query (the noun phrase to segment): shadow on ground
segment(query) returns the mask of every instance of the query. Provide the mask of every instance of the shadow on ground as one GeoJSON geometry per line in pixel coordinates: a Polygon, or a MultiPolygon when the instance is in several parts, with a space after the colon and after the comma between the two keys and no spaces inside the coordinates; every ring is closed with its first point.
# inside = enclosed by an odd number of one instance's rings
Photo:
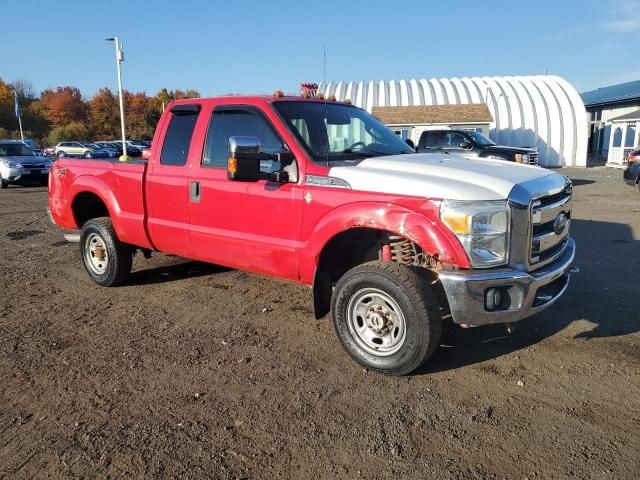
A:
{"type": "Polygon", "coordinates": [[[504,325],[495,325],[466,329],[451,325],[446,328],[440,348],[432,358],[417,374],[455,369],[495,358],[531,346],[561,331],[577,320],[586,320],[593,325],[591,329],[580,332],[575,337],[587,340],[599,337],[612,337],[626,335],[640,331],[640,296],[637,291],[637,253],[640,249],[640,241],[634,239],[630,228],[627,224],[582,220],[572,220],[572,234],[577,244],[577,254],[574,264],[580,268],[580,272],[572,275],[569,287],[563,298],[543,312],[516,324],[514,333],[508,334],[504,325]]]}

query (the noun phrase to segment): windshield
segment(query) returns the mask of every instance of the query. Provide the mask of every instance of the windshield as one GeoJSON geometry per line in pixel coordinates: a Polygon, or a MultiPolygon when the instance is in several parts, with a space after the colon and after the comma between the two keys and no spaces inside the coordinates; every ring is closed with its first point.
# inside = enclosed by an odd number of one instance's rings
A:
{"type": "Polygon", "coordinates": [[[0,156],[35,156],[35,154],[30,148],[23,144],[19,143],[0,143],[0,156]]]}
{"type": "Polygon", "coordinates": [[[354,162],[370,157],[408,153],[414,153],[412,149],[381,122],[364,110],[348,105],[330,102],[292,101],[282,101],[272,103],[293,132],[307,149],[316,163],[331,164],[337,162],[354,162]]]}
{"type": "Polygon", "coordinates": [[[476,144],[483,147],[497,145],[492,141],[486,137],[482,134],[478,132],[467,132],[468,134],[473,140],[476,144]]]}

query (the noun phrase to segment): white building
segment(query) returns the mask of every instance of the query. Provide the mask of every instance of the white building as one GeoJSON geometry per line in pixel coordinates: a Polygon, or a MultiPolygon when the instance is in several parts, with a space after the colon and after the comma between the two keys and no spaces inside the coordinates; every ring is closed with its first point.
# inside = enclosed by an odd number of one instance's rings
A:
{"type": "Polygon", "coordinates": [[[557,76],[515,76],[511,77],[475,77],[388,81],[331,82],[327,84],[320,84],[319,89],[325,96],[335,95],[338,100],[350,99],[353,103],[372,112],[374,107],[476,104],[487,104],[492,118],[489,127],[489,137],[498,144],[537,148],[539,152],[539,163],[545,166],[586,166],[588,134],[585,107],[577,91],[565,80],[557,76]]]}
{"type": "Polygon", "coordinates": [[[589,155],[594,158],[606,160],[608,165],[625,165],[627,156],[630,152],[640,147],[640,80],[611,86],[583,93],[582,97],[587,109],[589,125],[589,155]]]}

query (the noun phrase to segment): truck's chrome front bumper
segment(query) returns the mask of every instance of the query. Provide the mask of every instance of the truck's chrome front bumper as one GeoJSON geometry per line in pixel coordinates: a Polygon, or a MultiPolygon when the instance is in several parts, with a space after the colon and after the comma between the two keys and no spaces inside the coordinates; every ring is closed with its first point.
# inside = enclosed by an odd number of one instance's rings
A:
{"type": "Polygon", "coordinates": [[[509,268],[487,271],[476,270],[441,272],[440,278],[447,296],[454,323],[469,326],[476,326],[495,323],[508,323],[518,321],[537,313],[555,302],[565,291],[569,283],[570,274],[578,270],[571,266],[575,256],[575,242],[570,237],[563,255],[550,264],[534,272],[529,273],[509,268]],[[495,309],[488,308],[487,293],[496,288],[500,289],[501,304],[495,309]]]}

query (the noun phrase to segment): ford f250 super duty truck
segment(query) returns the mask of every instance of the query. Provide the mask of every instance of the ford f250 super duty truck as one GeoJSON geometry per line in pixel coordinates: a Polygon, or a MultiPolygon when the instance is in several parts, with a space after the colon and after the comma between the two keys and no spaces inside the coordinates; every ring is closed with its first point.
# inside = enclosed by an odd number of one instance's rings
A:
{"type": "Polygon", "coordinates": [[[286,97],[278,92],[273,96],[177,100],[169,105],[159,121],[152,146],[143,159],[126,162],[103,159],[61,159],[56,162],[50,175],[49,206],[53,221],[62,228],[80,230],[80,255],[91,280],[106,287],[124,282],[131,270],[133,254],[158,251],[295,281],[311,286],[317,319],[332,311],[335,329],[344,348],[360,365],[387,374],[408,374],[427,360],[439,344],[443,318],[465,326],[515,322],[536,313],[555,302],[567,288],[576,246],[569,235],[572,184],[565,176],[539,168],[491,160],[471,160],[452,154],[418,154],[365,110],[329,99],[286,97]]]}

